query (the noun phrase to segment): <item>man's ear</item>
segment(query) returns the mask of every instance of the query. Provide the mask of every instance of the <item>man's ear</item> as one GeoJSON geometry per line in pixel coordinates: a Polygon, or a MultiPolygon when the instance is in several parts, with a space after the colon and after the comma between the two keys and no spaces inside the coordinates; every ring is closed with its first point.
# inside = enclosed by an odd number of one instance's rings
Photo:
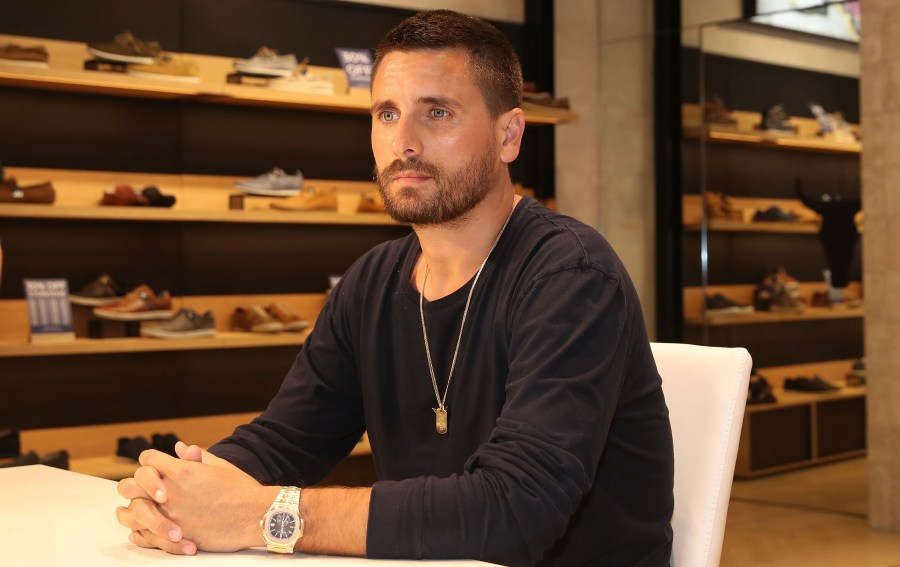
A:
{"type": "Polygon", "coordinates": [[[512,162],[518,157],[525,128],[524,112],[519,108],[514,108],[501,115],[497,120],[498,134],[501,140],[500,158],[502,162],[507,164],[512,162]]]}

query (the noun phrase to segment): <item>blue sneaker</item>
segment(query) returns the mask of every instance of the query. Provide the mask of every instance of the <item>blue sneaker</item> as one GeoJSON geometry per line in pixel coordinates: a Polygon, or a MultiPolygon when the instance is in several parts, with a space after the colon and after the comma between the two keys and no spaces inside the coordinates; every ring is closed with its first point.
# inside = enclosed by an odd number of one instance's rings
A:
{"type": "Polygon", "coordinates": [[[235,186],[242,191],[249,194],[268,196],[288,196],[297,195],[301,191],[303,184],[303,178],[302,174],[299,170],[293,175],[289,175],[283,170],[276,167],[271,171],[248,181],[239,181],[235,183],[235,186]]]}

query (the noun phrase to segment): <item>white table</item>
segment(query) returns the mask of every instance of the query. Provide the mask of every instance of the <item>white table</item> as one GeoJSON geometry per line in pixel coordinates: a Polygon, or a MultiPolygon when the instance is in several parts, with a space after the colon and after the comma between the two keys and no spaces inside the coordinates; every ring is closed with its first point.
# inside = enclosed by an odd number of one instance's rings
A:
{"type": "MultiPolygon", "coordinates": [[[[262,548],[227,554],[201,553],[195,556],[174,556],[161,551],[141,548],[127,541],[128,530],[117,523],[113,510],[126,502],[117,495],[115,482],[40,465],[0,469],[0,566],[11,567],[40,565],[82,567],[101,567],[115,565],[151,565],[180,562],[186,565],[211,564],[230,566],[287,564],[291,559],[270,554],[262,548]]],[[[408,562],[384,561],[296,554],[293,559],[302,559],[301,567],[322,567],[387,565],[408,562]]],[[[435,563],[441,567],[468,567],[490,564],[473,561],[440,561],[435,563]]]]}

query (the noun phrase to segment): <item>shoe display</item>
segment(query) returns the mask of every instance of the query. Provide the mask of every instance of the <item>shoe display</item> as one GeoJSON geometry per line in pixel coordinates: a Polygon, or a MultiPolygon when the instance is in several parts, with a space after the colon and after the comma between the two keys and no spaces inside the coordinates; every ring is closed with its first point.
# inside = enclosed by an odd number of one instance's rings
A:
{"type": "Polygon", "coordinates": [[[299,61],[294,54],[281,54],[276,50],[263,46],[256,53],[253,57],[246,59],[235,60],[233,64],[235,69],[239,72],[247,74],[269,77],[289,77],[294,73],[299,61]]]}
{"type": "Polygon", "coordinates": [[[337,195],[335,191],[320,191],[312,189],[301,192],[298,196],[288,199],[271,203],[270,207],[274,209],[288,211],[337,211],[338,203],[337,195]]]}
{"type": "Polygon", "coordinates": [[[197,314],[193,309],[183,308],[168,320],[143,324],[140,331],[141,336],[153,338],[171,339],[215,337],[215,318],[210,310],[201,315],[197,314]]]}
{"type": "Polygon", "coordinates": [[[70,301],[72,304],[85,306],[99,306],[112,304],[122,299],[124,290],[109,274],[104,273],[80,288],[78,292],[70,294],[70,301]]]}
{"type": "Polygon", "coordinates": [[[23,46],[13,43],[0,44],[0,64],[4,64],[40,68],[47,68],[49,59],[48,53],[43,45],[31,46],[23,46]]]}
{"type": "Polygon", "coordinates": [[[819,376],[810,377],[800,376],[802,377],[786,378],[784,384],[784,390],[808,392],[834,392],[841,388],[825,380],[819,376]]]}
{"type": "Polygon", "coordinates": [[[810,102],[808,106],[820,125],[820,135],[824,138],[843,143],[852,143],[858,140],[850,125],[846,120],[841,112],[828,113],[820,104],[810,102]]]}
{"type": "Polygon", "coordinates": [[[799,294],[799,285],[797,280],[787,274],[784,268],[779,266],[767,271],[763,276],[760,284],[754,292],[754,308],[759,311],[767,311],[787,313],[800,313],[804,311],[805,305],[799,294]]]}
{"type": "Polygon", "coordinates": [[[20,455],[21,447],[20,436],[20,432],[18,428],[9,428],[0,430],[0,458],[12,458],[20,455]]]}
{"type": "Polygon", "coordinates": [[[851,371],[846,374],[845,378],[847,386],[861,386],[866,384],[867,375],[866,368],[865,358],[859,358],[854,361],[852,365],[851,371]]]}
{"type": "Polygon", "coordinates": [[[177,458],[178,456],[175,450],[175,445],[180,439],[173,433],[160,434],[154,433],[152,436],[152,442],[153,448],[169,455],[177,458]]]}
{"type": "Polygon", "coordinates": [[[282,324],[284,331],[291,332],[300,332],[310,327],[309,322],[301,318],[290,310],[288,307],[280,303],[274,303],[265,308],[272,317],[282,324]]]}
{"type": "Polygon", "coordinates": [[[176,201],[176,197],[172,195],[168,195],[161,193],[159,189],[155,186],[146,186],[141,192],[142,197],[147,200],[147,205],[151,207],[172,207],[176,201]]]}
{"type": "Polygon", "coordinates": [[[124,437],[118,438],[116,454],[117,456],[133,460],[138,461],[140,455],[143,451],[155,448],[145,437],[139,436],[134,438],[124,437]]]}
{"type": "Polygon", "coordinates": [[[754,313],[754,308],[750,305],[741,304],[719,293],[712,296],[706,295],[704,308],[706,313],[710,315],[738,314],[745,313],[754,313]]]}
{"type": "Polygon", "coordinates": [[[379,191],[375,190],[371,191],[368,191],[361,194],[357,209],[357,213],[381,213],[385,212],[384,203],[383,199],[379,191]]]}
{"type": "Polygon", "coordinates": [[[192,83],[200,83],[199,70],[197,64],[191,61],[185,61],[176,59],[170,54],[164,52],[159,54],[151,64],[145,65],[141,64],[128,66],[127,74],[154,79],[192,83]]]}
{"type": "Polygon", "coordinates": [[[743,213],[742,209],[734,207],[729,197],[723,193],[708,191],[704,193],[704,202],[708,219],[715,219],[743,221],[743,213]]]}
{"type": "Polygon", "coordinates": [[[765,210],[757,210],[752,220],[758,222],[789,222],[798,220],[801,217],[792,211],[786,211],[776,206],[772,206],[765,210]]]}
{"type": "Polygon", "coordinates": [[[55,187],[49,182],[42,183],[26,186],[19,186],[15,178],[9,178],[0,182],[0,203],[46,204],[51,204],[55,202],[56,196],[55,187]]]}
{"type": "Polygon", "coordinates": [[[114,62],[153,65],[156,57],[160,54],[161,50],[159,43],[155,41],[143,41],[136,39],[129,31],[117,34],[112,42],[96,43],[89,43],[87,49],[88,53],[101,60],[114,62]]]}
{"type": "Polygon", "coordinates": [[[333,80],[329,77],[325,75],[317,75],[310,72],[305,66],[306,59],[298,66],[298,71],[286,77],[278,78],[269,81],[267,85],[270,88],[280,90],[309,93],[330,95],[335,93],[335,86],[333,80]]]}
{"type": "Polygon", "coordinates": [[[261,175],[251,180],[241,181],[235,182],[235,186],[242,191],[249,194],[267,196],[290,196],[299,194],[303,186],[303,178],[302,174],[299,170],[293,175],[289,175],[283,170],[276,167],[271,171],[261,175]]]}
{"type": "Polygon", "coordinates": [[[777,402],[770,384],[765,377],[754,373],[750,378],[748,391],[747,404],[749,405],[767,403],[773,403],[777,402]]]}
{"type": "Polygon", "coordinates": [[[93,312],[95,316],[105,319],[127,321],[134,321],[158,319],[167,319],[171,317],[171,296],[168,291],[163,291],[160,295],[156,295],[148,285],[141,285],[128,293],[118,302],[108,305],[95,308],[93,312]]]}
{"type": "Polygon", "coordinates": [[[64,470],[69,470],[69,453],[65,450],[61,450],[55,452],[40,456],[40,464],[64,470]]]}
{"type": "Polygon", "coordinates": [[[733,126],[737,126],[737,120],[732,116],[731,111],[725,104],[721,97],[715,96],[712,101],[706,102],[704,109],[706,124],[715,124],[733,126]]]}
{"type": "Polygon", "coordinates": [[[8,463],[0,464],[0,468],[7,468],[40,464],[40,459],[38,455],[34,450],[27,453],[16,457],[8,463]]]}
{"type": "Polygon", "coordinates": [[[790,116],[786,111],[783,104],[777,104],[762,111],[762,119],[759,128],[765,130],[771,130],[784,133],[795,134],[798,129],[790,123],[790,116]]]}
{"type": "Polygon", "coordinates": [[[102,206],[147,206],[148,202],[147,198],[137,192],[129,185],[117,185],[114,189],[104,191],[103,195],[99,203],[102,206]]]}
{"type": "Polygon", "coordinates": [[[265,333],[276,333],[284,330],[284,325],[276,319],[261,305],[255,305],[248,308],[237,307],[232,315],[231,328],[235,331],[265,333]]]}

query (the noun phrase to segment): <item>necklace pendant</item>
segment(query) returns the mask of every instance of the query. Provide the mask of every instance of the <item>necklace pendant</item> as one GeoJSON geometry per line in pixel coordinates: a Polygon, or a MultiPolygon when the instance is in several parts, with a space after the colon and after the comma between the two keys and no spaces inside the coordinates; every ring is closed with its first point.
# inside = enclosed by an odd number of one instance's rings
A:
{"type": "Polygon", "coordinates": [[[448,429],[447,412],[445,408],[441,407],[437,408],[433,408],[436,418],[436,429],[437,433],[443,435],[447,433],[448,429]]]}

